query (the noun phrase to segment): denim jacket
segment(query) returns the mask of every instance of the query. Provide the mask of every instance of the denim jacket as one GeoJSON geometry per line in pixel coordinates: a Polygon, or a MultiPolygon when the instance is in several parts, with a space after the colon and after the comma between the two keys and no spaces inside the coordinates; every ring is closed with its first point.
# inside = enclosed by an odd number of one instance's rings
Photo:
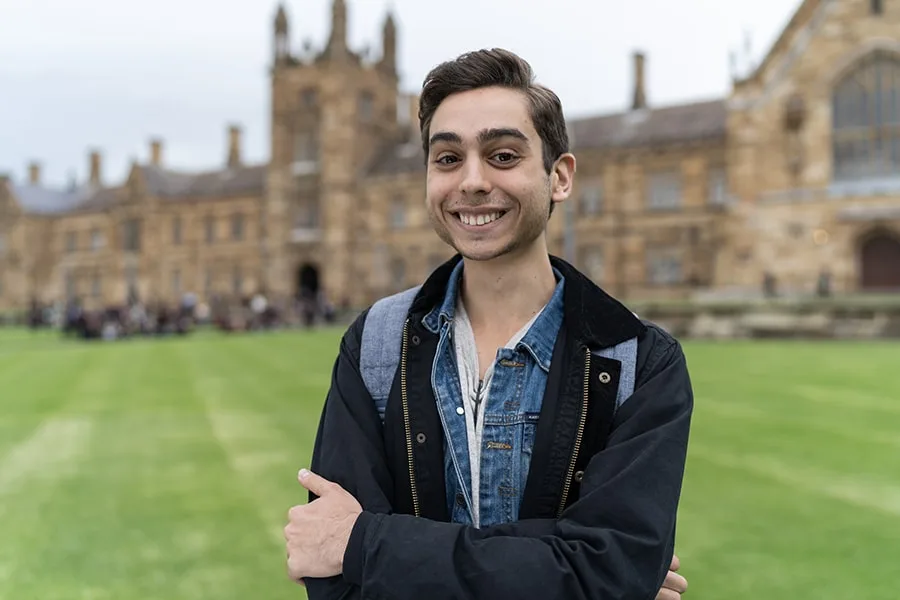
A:
{"type": "Polygon", "coordinates": [[[488,395],[480,417],[484,425],[480,462],[479,519],[475,519],[472,509],[472,473],[461,389],[452,338],[455,310],[463,266],[461,261],[451,275],[443,302],[425,318],[425,326],[439,336],[432,372],[432,385],[444,431],[445,481],[448,512],[453,522],[484,527],[517,521],[529,469],[536,426],[540,412],[555,342],[563,319],[563,297],[565,280],[558,270],[554,270],[557,284],[550,301],[514,349],[501,348],[498,353],[488,395]]]}

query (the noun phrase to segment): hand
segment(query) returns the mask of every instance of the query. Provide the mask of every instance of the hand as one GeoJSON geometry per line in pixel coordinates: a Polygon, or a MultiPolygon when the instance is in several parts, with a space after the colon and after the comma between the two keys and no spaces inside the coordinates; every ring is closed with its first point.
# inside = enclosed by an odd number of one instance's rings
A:
{"type": "Polygon", "coordinates": [[[656,600],[680,600],[682,594],[686,592],[688,585],[687,580],[676,572],[680,569],[680,561],[677,556],[673,556],[669,571],[661,588],[656,596],[656,600]]]}
{"type": "Polygon", "coordinates": [[[356,499],[339,485],[303,469],[298,474],[300,484],[319,498],[310,503],[292,507],[289,512],[289,521],[284,530],[286,542],[288,571],[291,578],[301,583],[303,578],[322,578],[340,575],[343,571],[343,558],[353,528],[362,508],[356,499]]]}

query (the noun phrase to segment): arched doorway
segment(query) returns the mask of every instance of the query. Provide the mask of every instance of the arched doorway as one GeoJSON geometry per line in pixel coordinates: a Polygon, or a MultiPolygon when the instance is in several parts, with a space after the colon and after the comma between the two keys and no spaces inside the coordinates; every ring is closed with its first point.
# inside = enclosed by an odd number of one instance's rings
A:
{"type": "Polygon", "coordinates": [[[887,231],[880,230],[872,233],[863,238],[860,247],[860,288],[865,291],[900,291],[900,237],[887,231]]]}
{"type": "Polygon", "coordinates": [[[320,287],[319,272],[317,267],[309,263],[305,263],[298,267],[297,273],[296,290],[296,294],[298,298],[315,298],[318,294],[320,287]]]}

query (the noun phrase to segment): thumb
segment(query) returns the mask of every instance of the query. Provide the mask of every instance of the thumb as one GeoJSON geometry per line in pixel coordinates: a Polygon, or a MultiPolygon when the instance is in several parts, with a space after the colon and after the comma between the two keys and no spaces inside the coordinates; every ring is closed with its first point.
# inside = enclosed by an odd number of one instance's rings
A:
{"type": "Polygon", "coordinates": [[[301,469],[298,474],[298,478],[302,486],[317,496],[321,497],[325,495],[333,484],[326,479],[306,469],[301,469]]]}

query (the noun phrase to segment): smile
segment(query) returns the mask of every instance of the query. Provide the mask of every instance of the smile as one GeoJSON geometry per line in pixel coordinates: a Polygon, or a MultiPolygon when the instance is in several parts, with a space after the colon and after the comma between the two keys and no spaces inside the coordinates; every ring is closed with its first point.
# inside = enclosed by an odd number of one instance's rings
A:
{"type": "Polygon", "coordinates": [[[455,215],[460,222],[465,225],[478,227],[487,225],[501,218],[508,211],[494,211],[496,212],[475,214],[469,213],[455,213],[455,215]]]}

